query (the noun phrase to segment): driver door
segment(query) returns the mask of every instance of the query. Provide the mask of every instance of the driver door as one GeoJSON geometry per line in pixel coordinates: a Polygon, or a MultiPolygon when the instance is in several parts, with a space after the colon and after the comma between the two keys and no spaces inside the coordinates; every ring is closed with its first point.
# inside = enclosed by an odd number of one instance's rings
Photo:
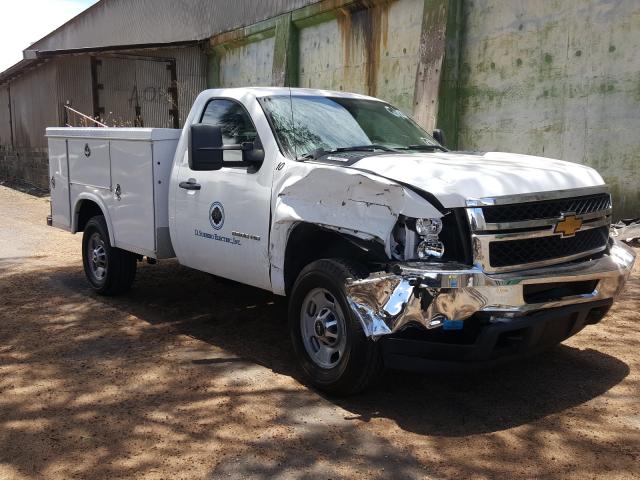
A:
{"type": "MultiPolygon", "coordinates": [[[[261,166],[248,166],[242,163],[242,152],[237,150],[225,150],[223,154],[224,165],[220,170],[208,171],[192,171],[186,161],[182,161],[178,174],[178,182],[190,182],[201,186],[198,190],[177,187],[175,204],[176,220],[179,241],[176,250],[181,264],[216,275],[261,288],[271,289],[268,247],[272,171],[270,158],[275,152],[265,151],[265,159],[261,166]]],[[[244,105],[235,100],[224,98],[215,98],[208,101],[199,122],[221,126],[224,146],[259,141],[255,126],[244,105]]]]}

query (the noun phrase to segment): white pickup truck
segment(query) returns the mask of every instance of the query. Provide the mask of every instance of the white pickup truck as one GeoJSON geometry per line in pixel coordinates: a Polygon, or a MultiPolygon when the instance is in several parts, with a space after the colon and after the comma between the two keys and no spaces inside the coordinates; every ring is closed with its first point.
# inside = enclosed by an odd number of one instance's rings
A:
{"type": "Polygon", "coordinates": [[[277,88],[208,89],[198,96],[182,129],[112,128],[48,128],[52,210],[48,223],[74,233],[83,232],[83,265],[89,283],[98,293],[112,295],[128,291],[135,277],[137,260],[177,257],[180,264],[289,297],[289,326],[295,353],[313,385],[336,394],[352,394],[366,387],[383,366],[416,370],[443,370],[491,365],[541,351],[600,321],[627,280],[635,259],[634,251],[610,237],[611,197],[599,173],[576,163],[516,154],[447,151],[440,132],[426,133],[397,108],[375,98],[341,92],[277,88]]]}

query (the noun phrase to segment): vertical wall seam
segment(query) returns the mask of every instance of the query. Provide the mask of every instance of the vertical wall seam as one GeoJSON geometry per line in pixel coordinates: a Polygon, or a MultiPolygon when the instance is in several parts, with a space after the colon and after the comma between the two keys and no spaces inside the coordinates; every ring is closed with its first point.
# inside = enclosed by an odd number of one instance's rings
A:
{"type": "Polygon", "coordinates": [[[274,46],[272,69],[272,82],[273,86],[296,86],[298,82],[298,40],[297,29],[293,22],[291,13],[279,16],[276,23],[274,46]]]}
{"type": "Polygon", "coordinates": [[[458,143],[460,106],[458,100],[459,79],[461,55],[462,17],[462,0],[447,0],[446,24],[444,38],[444,55],[438,93],[438,105],[436,119],[436,126],[444,131],[447,136],[448,147],[454,149],[458,148],[458,143]]]}

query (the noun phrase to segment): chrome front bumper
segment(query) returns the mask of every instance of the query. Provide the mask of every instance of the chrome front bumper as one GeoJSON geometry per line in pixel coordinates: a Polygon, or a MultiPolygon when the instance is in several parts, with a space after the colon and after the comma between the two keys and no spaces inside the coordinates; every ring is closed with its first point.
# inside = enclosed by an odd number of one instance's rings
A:
{"type": "Polygon", "coordinates": [[[619,293],[630,275],[635,259],[635,252],[623,243],[614,240],[609,253],[595,260],[567,263],[546,267],[508,273],[488,274],[477,268],[457,264],[417,263],[401,263],[390,266],[391,273],[376,273],[365,279],[351,281],[346,287],[348,299],[353,310],[359,319],[367,336],[377,338],[403,330],[406,326],[416,324],[428,330],[435,329],[455,330],[463,328],[465,320],[480,312],[490,315],[492,322],[507,322],[532,312],[565,306],[611,299],[619,293]],[[539,303],[529,303],[525,300],[524,289],[526,285],[597,281],[595,289],[590,293],[563,297],[539,303]]]}

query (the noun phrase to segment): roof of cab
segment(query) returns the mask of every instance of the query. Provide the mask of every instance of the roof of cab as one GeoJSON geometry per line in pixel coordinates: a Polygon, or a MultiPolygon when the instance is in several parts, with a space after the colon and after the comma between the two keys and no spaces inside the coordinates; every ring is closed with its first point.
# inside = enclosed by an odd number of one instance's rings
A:
{"type": "Polygon", "coordinates": [[[255,97],[278,96],[286,96],[290,95],[299,96],[319,96],[332,97],[353,98],[382,101],[380,99],[360,94],[341,91],[301,88],[277,87],[236,87],[232,88],[222,88],[205,90],[202,94],[219,95],[223,92],[230,93],[252,93],[255,97]]]}

